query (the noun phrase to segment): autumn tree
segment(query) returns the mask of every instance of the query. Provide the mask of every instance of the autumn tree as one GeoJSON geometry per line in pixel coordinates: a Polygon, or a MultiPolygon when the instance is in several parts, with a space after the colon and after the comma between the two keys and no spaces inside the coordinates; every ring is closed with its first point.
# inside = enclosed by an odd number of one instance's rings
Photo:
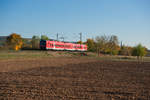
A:
{"type": "Polygon", "coordinates": [[[12,33],[11,35],[7,37],[7,45],[11,48],[9,49],[17,50],[21,49],[22,45],[23,44],[22,39],[20,35],[15,33],[12,33]]]}
{"type": "Polygon", "coordinates": [[[88,51],[94,52],[96,50],[95,43],[93,39],[87,39],[87,42],[86,43],[88,47],[88,51]]]}
{"type": "Polygon", "coordinates": [[[41,35],[41,40],[48,40],[49,38],[45,35],[41,35]]]}
{"type": "Polygon", "coordinates": [[[97,36],[95,40],[97,41],[95,41],[96,43],[96,48],[98,53],[106,53],[108,48],[108,43],[107,45],[108,41],[108,37],[105,35],[101,36],[97,36]]]}
{"type": "Polygon", "coordinates": [[[133,48],[132,54],[133,56],[137,56],[138,61],[140,57],[142,60],[142,57],[146,55],[147,52],[145,47],[140,44],[139,44],[133,48]]]}
{"type": "Polygon", "coordinates": [[[82,41],[79,41],[76,43],[81,44],[82,44],[82,41]]]}
{"type": "Polygon", "coordinates": [[[132,54],[132,47],[123,45],[124,46],[121,46],[119,51],[119,55],[131,56],[132,54]]]}
{"type": "Polygon", "coordinates": [[[39,37],[34,35],[32,38],[31,42],[32,44],[32,48],[35,49],[39,49],[40,42],[40,38],[39,37]]]}
{"type": "Polygon", "coordinates": [[[118,52],[120,48],[118,45],[119,41],[118,42],[118,37],[114,35],[108,36],[104,35],[102,36],[97,36],[96,38],[96,42],[95,40],[96,44],[97,52],[105,54],[109,54],[114,55],[118,54],[118,52]]]}
{"type": "Polygon", "coordinates": [[[117,55],[119,51],[120,47],[119,49],[118,43],[119,45],[118,37],[114,35],[113,35],[109,37],[108,38],[108,44],[107,42],[108,46],[108,50],[109,49],[108,53],[110,53],[112,55],[117,55]]]}

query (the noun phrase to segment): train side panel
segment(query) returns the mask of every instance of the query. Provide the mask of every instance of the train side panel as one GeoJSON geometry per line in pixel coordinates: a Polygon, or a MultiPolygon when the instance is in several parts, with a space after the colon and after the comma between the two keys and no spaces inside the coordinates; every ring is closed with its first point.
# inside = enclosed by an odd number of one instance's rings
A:
{"type": "Polygon", "coordinates": [[[54,50],[62,50],[77,51],[87,51],[87,45],[81,44],[70,43],[66,43],[58,41],[54,41],[46,40],[48,41],[44,40],[41,40],[40,43],[40,47],[41,49],[45,49],[49,50],[47,49],[54,50]]]}
{"type": "Polygon", "coordinates": [[[64,50],[64,42],[55,41],[54,43],[55,49],[56,50],[64,50]]]}
{"type": "Polygon", "coordinates": [[[54,45],[54,41],[46,41],[46,49],[49,49],[53,50],[55,46],[54,45]]]}
{"type": "Polygon", "coordinates": [[[64,43],[64,49],[67,50],[73,50],[74,48],[73,47],[73,43],[64,43]]]}

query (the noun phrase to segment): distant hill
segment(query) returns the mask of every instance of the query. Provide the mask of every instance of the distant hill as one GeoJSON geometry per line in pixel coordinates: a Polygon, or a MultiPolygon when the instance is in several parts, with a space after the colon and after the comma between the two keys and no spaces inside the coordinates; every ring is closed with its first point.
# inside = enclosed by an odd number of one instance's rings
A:
{"type": "Polygon", "coordinates": [[[8,36],[0,36],[0,46],[3,46],[4,45],[6,41],[8,36]]]}
{"type": "Polygon", "coordinates": [[[6,40],[8,36],[0,36],[0,41],[6,41],[6,40]]]}

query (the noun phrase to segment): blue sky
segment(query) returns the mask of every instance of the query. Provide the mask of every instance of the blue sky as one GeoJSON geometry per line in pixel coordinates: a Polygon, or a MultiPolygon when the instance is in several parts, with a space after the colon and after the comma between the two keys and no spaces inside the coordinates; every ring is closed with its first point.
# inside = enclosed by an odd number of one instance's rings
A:
{"type": "Polygon", "coordinates": [[[18,33],[23,37],[31,37],[34,35],[46,35],[51,38],[56,39],[56,33],[59,33],[59,36],[64,36],[66,41],[79,41],[79,33],[82,32],[84,42],[88,38],[95,38],[96,36],[107,35],[117,35],[120,41],[127,45],[133,46],[139,43],[141,43],[150,49],[150,0],[0,0],[0,35],[8,35],[13,32],[18,33]]]}

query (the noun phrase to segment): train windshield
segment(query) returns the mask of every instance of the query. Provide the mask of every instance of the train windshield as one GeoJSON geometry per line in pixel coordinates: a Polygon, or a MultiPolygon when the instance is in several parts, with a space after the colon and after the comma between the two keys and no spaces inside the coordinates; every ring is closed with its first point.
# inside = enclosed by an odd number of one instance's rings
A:
{"type": "Polygon", "coordinates": [[[45,40],[41,40],[40,43],[40,48],[42,49],[46,49],[46,41],[45,40]]]}
{"type": "Polygon", "coordinates": [[[40,45],[46,45],[46,41],[42,40],[40,41],[40,45]]]}

